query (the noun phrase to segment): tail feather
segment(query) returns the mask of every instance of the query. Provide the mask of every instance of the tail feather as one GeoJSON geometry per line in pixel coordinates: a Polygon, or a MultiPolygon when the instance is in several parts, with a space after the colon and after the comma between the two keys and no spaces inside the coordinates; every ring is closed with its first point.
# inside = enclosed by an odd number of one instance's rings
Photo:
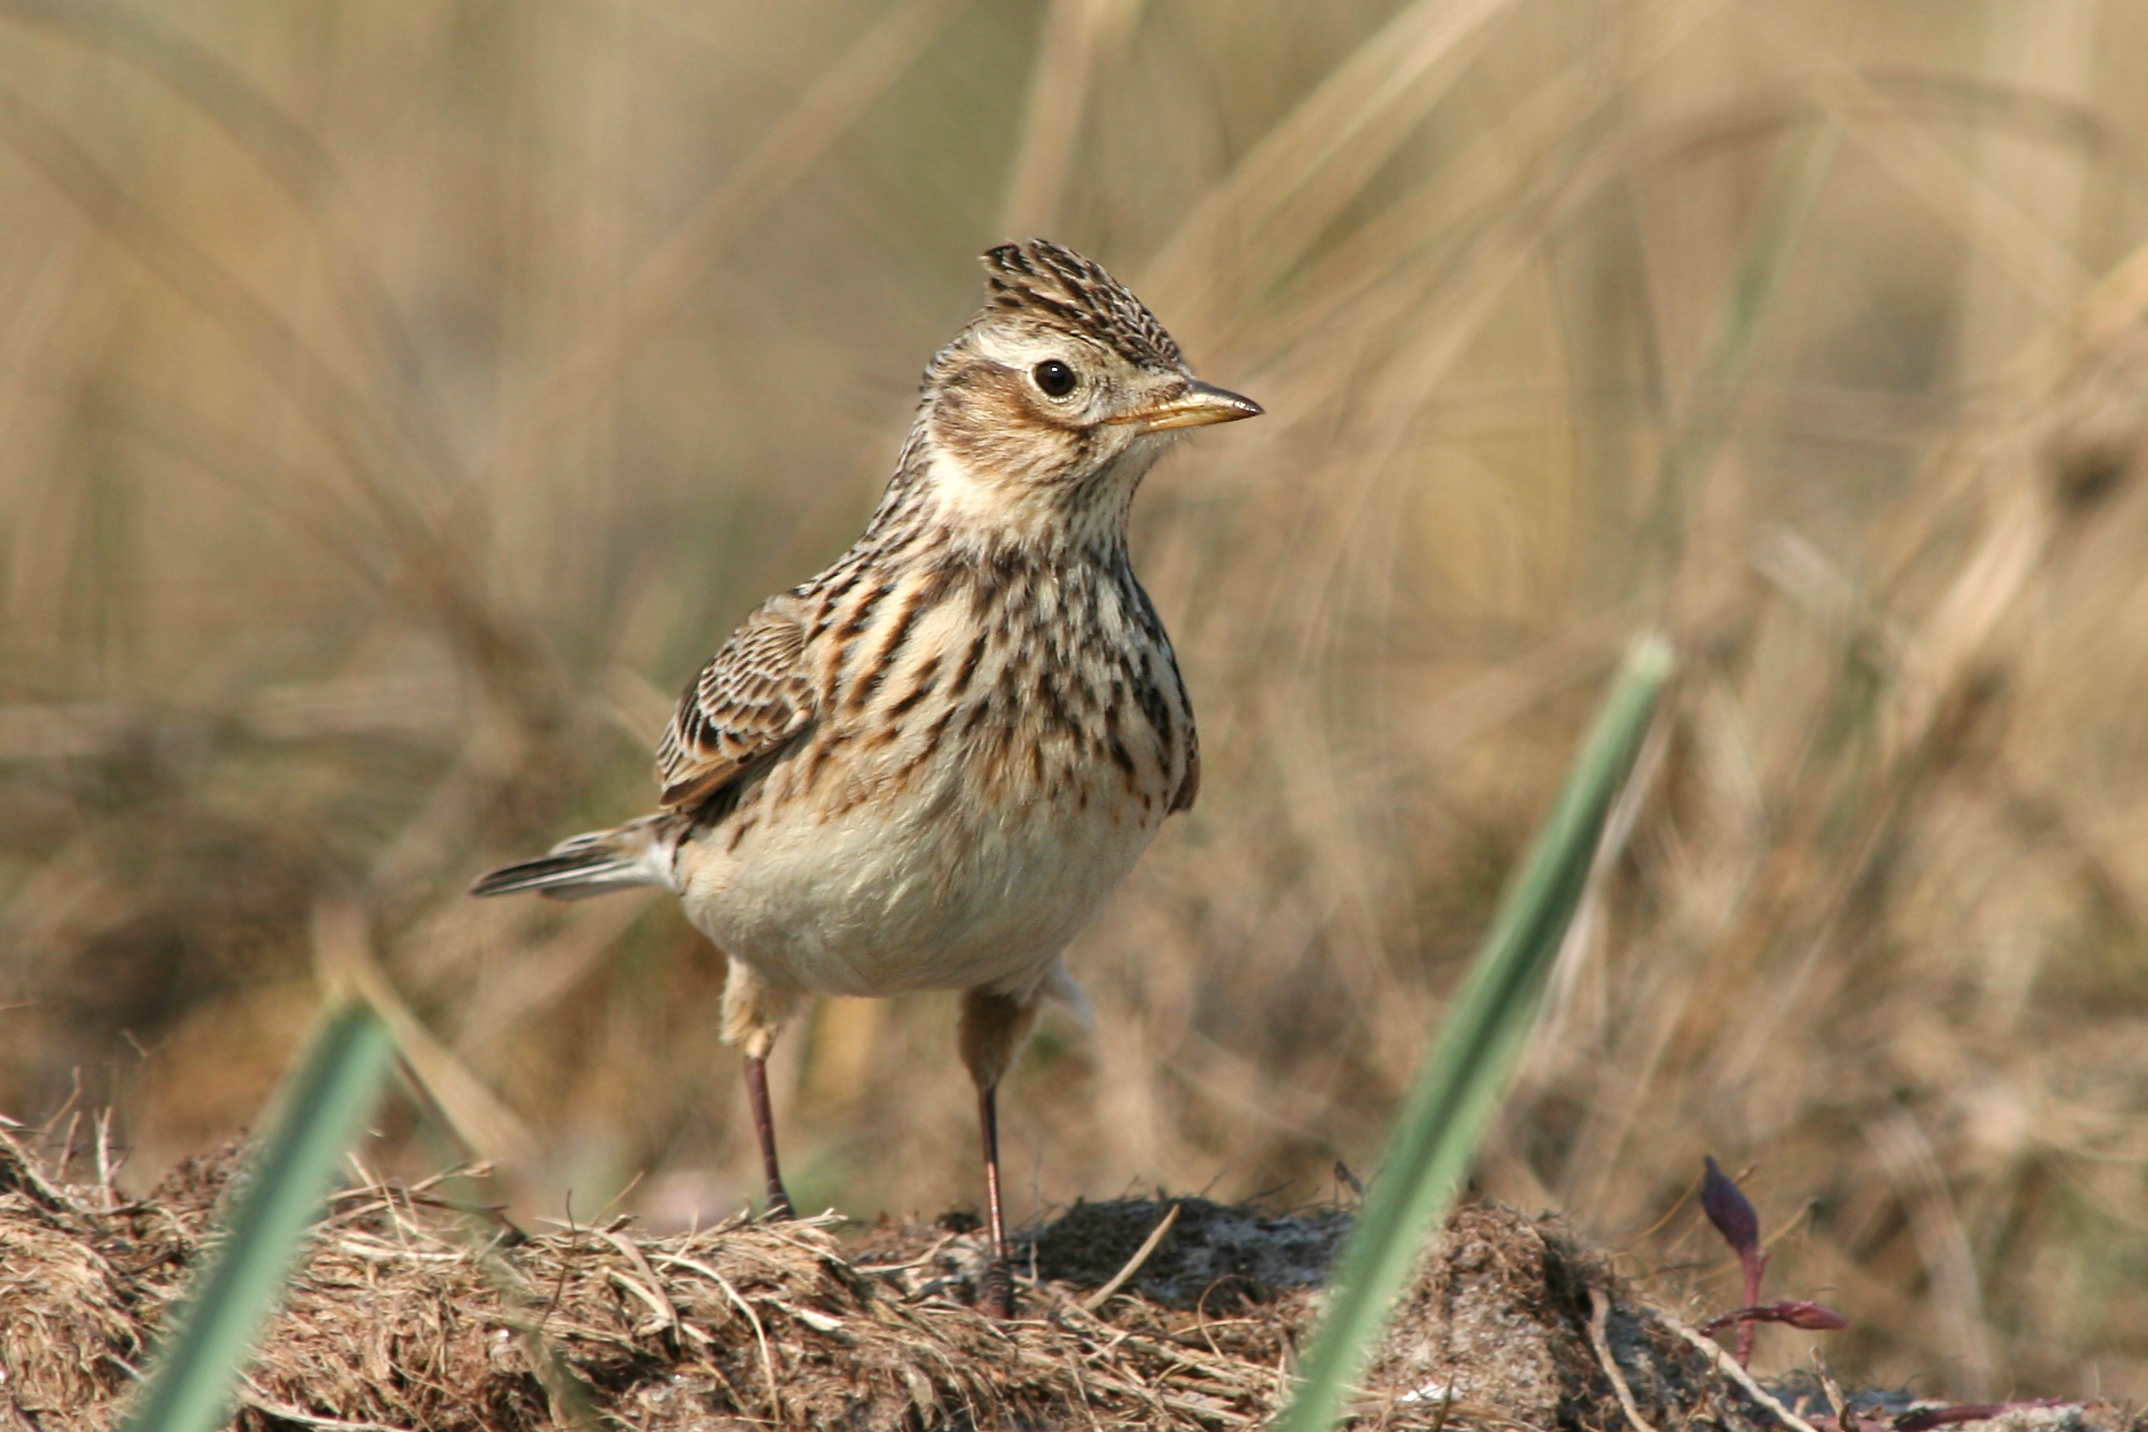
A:
{"type": "Polygon", "coordinates": [[[617,828],[574,836],[553,847],[545,856],[505,866],[485,874],[473,883],[468,893],[481,897],[530,892],[561,900],[576,900],[639,886],[671,887],[672,820],[662,815],[642,818],[617,828]]]}

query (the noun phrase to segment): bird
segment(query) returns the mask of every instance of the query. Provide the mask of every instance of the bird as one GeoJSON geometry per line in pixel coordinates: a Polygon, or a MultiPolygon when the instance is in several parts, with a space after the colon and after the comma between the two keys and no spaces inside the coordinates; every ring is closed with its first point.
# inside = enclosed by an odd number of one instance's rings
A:
{"type": "Polygon", "coordinates": [[[823,572],[757,606],[685,688],[656,752],[658,810],[616,828],[573,836],[540,857],[488,872],[470,887],[478,897],[530,892],[568,901],[644,885],[667,889],[726,960],[719,1038],[741,1053],[771,1218],[794,1216],[781,1175],[765,1064],[783,1024],[811,995],[886,996],[931,989],[962,990],[956,1045],[977,1091],[991,1249],[978,1301],[996,1316],[1012,1316],[995,1091],[1048,1001],[1086,1008],[1061,953],[1128,873],[1167,816],[1192,808],[1200,787],[1199,739],[1175,651],[1128,555],[1128,510],[1147,471],[1185,429],[1260,416],[1258,402],[1195,378],[1175,341],[1148,308],[1097,262],[1044,239],[988,249],[983,306],[930,361],[894,473],[859,539],[823,572]]]}

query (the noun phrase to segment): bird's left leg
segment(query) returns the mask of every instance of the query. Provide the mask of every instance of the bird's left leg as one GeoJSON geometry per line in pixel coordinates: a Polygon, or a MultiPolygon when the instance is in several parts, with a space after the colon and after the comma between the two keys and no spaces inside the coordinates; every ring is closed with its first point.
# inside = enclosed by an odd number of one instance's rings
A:
{"type": "Polygon", "coordinates": [[[749,1105],[763,1164],[766,1189],[766,1216],[779,1220],[794,1217],[794,1208],[782,1181],[776,1148],[773,1114],[766,1081],[766,1060],[779,1031],[801,998],[799,990],[770,983],[742,961],[729,956],[723,1000],[721,1039],[744,1054],[749,1105]]]}
{"type": "Polygon", "coordinates": [[[1013,1316],[1013,1275],[1007,1261],[998,1143],[996,1087],[1036,1022],[1041,999],[1038,991],[1022,996],[982,987],[966,991],[958,1031],[959,1050],[978,1090],[992,1257],[980,1289],[979,1306],[990,1316],[1006,1318],[1013,1316]]]}

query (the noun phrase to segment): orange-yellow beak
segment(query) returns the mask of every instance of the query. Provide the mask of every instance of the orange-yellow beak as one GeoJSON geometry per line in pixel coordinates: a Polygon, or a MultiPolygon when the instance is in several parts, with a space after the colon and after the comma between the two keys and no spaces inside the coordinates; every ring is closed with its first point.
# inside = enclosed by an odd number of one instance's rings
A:
{"type": "Polygon", "coordinates": [[[1264,409],[1252,399],[1194,380],[1184,392],[1164,402],[1135,411],[1113,415],[1107,421],[1114,424],[1139,423],[1143,431],[1150,432],[1227,422],[1263,415],[1264,409]]]}

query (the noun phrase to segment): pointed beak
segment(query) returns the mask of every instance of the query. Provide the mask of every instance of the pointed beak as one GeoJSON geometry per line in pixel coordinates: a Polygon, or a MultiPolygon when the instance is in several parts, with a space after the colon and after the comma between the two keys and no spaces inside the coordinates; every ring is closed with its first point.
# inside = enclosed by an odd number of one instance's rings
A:
{"type": "Polygon", "coordinates": [[[1140,424],[1142,431],[1150,432],[1228,422],[1263,415],[1264,409],[1251,399],[1198,381],[1190,381],[1184,391],[1166,401],[1138,410],[1114,415],[1106,421],[1116,424],[1140,424]]]}

